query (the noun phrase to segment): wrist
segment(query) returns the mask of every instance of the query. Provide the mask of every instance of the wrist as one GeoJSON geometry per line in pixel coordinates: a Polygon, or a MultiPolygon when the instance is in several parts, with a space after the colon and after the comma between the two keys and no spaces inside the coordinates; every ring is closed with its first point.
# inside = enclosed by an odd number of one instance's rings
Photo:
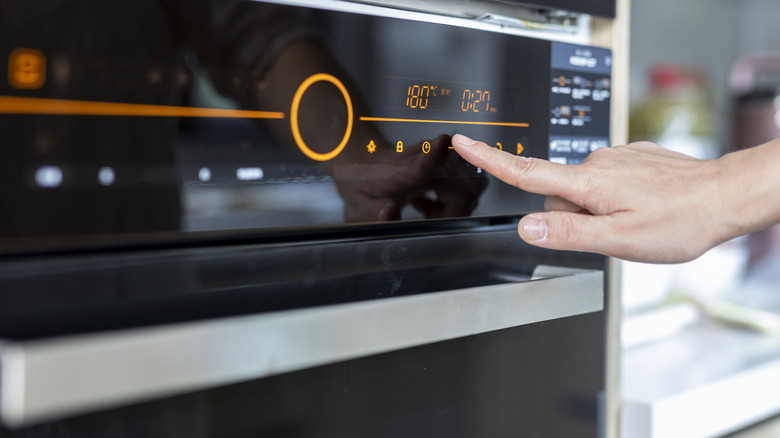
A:
{"type": "Polygon", "coordinates": [[[745,234],[757,231],[770,226],[780,221],[780,178],[777,173],[780,169],[780,139],[756,147],[727,154],[717,160],[718,174],[717,180],[721,219],[724,223],[720,240],[724,241],[745,234]]]}

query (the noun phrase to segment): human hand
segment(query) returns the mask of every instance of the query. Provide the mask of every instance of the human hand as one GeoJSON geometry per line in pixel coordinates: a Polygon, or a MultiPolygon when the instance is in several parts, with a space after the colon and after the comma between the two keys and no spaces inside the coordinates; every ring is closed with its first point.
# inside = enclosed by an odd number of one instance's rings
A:
{"type": "Polygon", "coordinates": [[[634,143],[625,146],[595,150],[581,165],[562,165],[535,158],[518,157],[456,134],[452,142],[455,149],[463,158],[505,182],[532,193],[547,195],[544,212],[530,214],[522,218],[518,227],[520,237],[528,243],[545,248],[595,252],[629,260],[659,263],[673,263],[692,260],[719,243],[735,236],[734,229],[721,223],[726,210],[721,166],[717,160],[700,160],[662,148],[649,142],[634,143]]]}

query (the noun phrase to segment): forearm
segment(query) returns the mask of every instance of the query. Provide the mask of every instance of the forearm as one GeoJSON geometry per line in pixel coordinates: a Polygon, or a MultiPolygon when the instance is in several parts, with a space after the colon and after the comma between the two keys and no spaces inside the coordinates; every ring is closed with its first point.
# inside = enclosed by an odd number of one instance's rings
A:
{"type": "Polygon", "coordinates": [[[776,139],[762,145],[725,155],[717,161],[722,176],[719,181],[722,206],[723,240],[759,230],[780,222],[780,139],[776,139]]]}

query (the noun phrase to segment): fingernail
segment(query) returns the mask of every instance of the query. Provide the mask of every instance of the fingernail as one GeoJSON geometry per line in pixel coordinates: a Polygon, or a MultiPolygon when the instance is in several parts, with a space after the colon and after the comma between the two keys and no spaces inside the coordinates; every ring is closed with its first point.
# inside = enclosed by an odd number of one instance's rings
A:
{"type": "Polygon", "coordinates": [[[468,137],[461,134],[457,134],[453,137],[453,141],[454,141],[463,146],[470,146],[476,143],[476,141],[468,137]]]}
{"type": "Polygon", "coordinates": [[[527,216],[522,222],[523,235],[528,242],[538,242],[546,240],[548,232],[547,224],[543,219],[535,216],[527,216]]]}

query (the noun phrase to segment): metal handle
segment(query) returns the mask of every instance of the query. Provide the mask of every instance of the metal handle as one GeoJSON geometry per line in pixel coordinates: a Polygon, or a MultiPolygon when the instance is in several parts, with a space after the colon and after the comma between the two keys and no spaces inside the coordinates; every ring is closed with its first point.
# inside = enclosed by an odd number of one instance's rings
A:
{"type": "Polygon", "coordinates": [[[555,268],[554,277],[451,291],[179,324],[21,342],[0,343],[0,417],[5,425],[16,427],[133,402],[254,379],[326,364],[506,328],[604,310],[603,272],[599,271],[555,268]]]}

